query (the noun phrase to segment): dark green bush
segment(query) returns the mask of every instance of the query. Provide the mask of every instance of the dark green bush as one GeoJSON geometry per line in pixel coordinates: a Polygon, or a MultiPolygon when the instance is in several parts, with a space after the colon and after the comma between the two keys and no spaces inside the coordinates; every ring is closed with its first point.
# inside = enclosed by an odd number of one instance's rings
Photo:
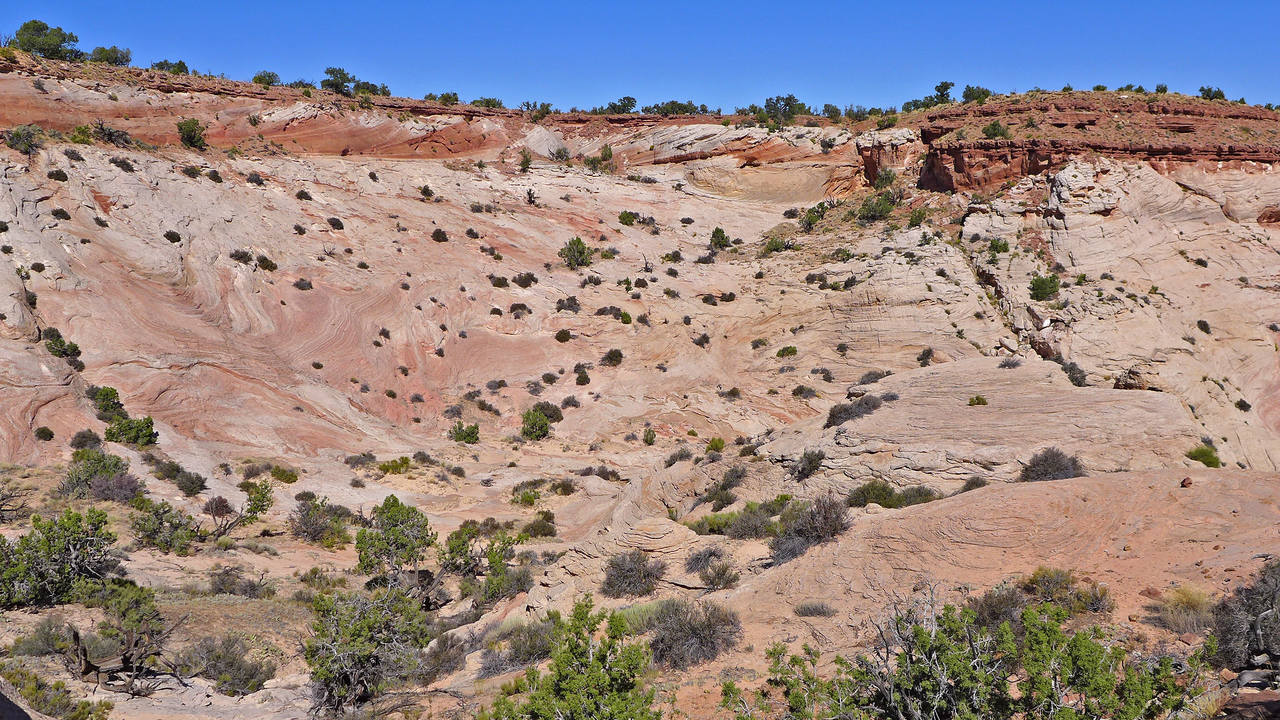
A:
{"type": "Polygon", "coordinates": [[[1037,273],[1030,282],[1030,295],[1033,300],[1042,301],[1056,296],[1060,288],[1060,281],[1057,275],[1053,274],[1046,276],[1041,276],[1037,273]]]}
{"type": "Polygon", "coordinates": [[[204,150],[207,146],[204,136],[205,126],[200,123],[198,119],[194,118],[188,118],[182,120],[177,123],[177,128],[182,144],[193,149],[204,150]]]}

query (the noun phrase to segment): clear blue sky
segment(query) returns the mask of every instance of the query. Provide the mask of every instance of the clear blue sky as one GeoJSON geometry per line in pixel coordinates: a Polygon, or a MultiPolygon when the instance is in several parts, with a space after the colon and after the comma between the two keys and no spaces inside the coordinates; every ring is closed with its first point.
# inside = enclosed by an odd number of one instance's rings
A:
{"type": "Polygon", "coordinates": [[[1280,24],[1280,3],[1273,0],[1199,2],[1136,0],[1030,2],[778,2],[774,0],[613,2],[605,0],[523,2],[335,1],[296,2],[80,2],[46,0],[36,3],[4,2],[0,8],[0,32],[10,33],[32,16],[79,34],[81,49],[113,44],[132,48],[136,66],[162,59],[184,60],[195,69],[244,80],[260,69],[276,70],[284,80],[320,80],[324,67],[335,64],[408,98],[446,90],[459,91],[463,100],[495,95],[511,107],[524,100],[548,101],[563,109],[603,104],[624,94],[636,97],[641,105],[668,99],[692,100],[727,110],[777,94],[795,93],[805,103],[892,105],[930,93],[938,80],[984,85],[998,92],[1044,87],[1167,83],[1173,90],[1194,93],[1201,84],[1220,86],[1232,100],[1242,96],[1254,103],[1280,100],[1280,62],[1271,36],[1280,24]]]}

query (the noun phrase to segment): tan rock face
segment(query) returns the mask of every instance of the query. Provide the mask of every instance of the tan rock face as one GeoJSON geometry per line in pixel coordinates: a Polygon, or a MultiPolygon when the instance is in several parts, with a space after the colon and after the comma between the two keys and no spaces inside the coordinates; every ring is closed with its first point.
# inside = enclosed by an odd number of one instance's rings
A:
{"type": "MultiPolygon", "coordinates": [[[[1067,567],[1107,584],[1119,602],[1115,617],[1146,623],[1142,604],[1174,582],[1227,588],[1274,548],[1280,462],[1280,175],[1269,162],[1275,114],[1228,104],[1058,94],[904,115],[897,128],[810,122],[771,133],[737,118],[556,115],[535,123],[521,113],[378,97],[365,108],[333,95],[105,68],[19,63],[44,79],[47,95],[33,90],[30,76],[0,70],[0,128],[30,121],[66,131],[100,117],[158,149],[47,142],[30,159],[0,146],[0,266],[0,462],[24,465],[53,485],[77,429],[104,431],[84,393],[92,385],[116,387],[130,414],[155,418],[162,453],[210,479],[207,493],[185,499],[171,483],[148,476],[148,492],[195,512],[213,493],[240,500],[238,467],[266,459],[299,469],[263,526],[280,531],[294,494],[304,490],[363,511],[392,492],[422,508],[442,535],[470,518],[527,523],[536,509],[554,511],[558,535],[531,541],[535,585],[456,632],[475,633],[559,608],[598,588],[610,555],[638,548],[669,564],[657,596],[699,596],[706,587],[683,563],[692,551],[718,545],[742,574],[740,587],[710,595],[741,613],[747,638],[734,653],[684,674],[677,701],[712,711],[700,689],[734,668],[760,671],[768,643],[811,641],[846,653],[868,642],[865,623],[883,613],[885,597],[933,581],[954,601],[1043,564],[1067,567]],[[988,486],[925,505],[855,510],[849,532],[779,567],[764,540],[698,535],[685,524],[712,511],[704,495],[740,466],[730,512],[784,493],[806,501],[876,480],[950,495],[976,476],[988,486]],[[1087,477],[1032,484],[1015,482],[1030,457],[1053,446],[1079,458],[1087,477]],[[421,451],[465,474],[418,462],[404,475],[352,469],[342,459],[365,451],[385,460],[421,451]],[[858,221],[879,170],[893,169],[900,201],[888,219],[858,221]],[[541,400],[563,408],[548,440],[521,441],[521,414],[541,400]],[[545,491],[530,508],[511,501],[520,482],[569,478],[578,489],[566,498],[545,491]],[[201,118],[214,148],[199,154],[176,146],[176,117],[201,118]],[[80,346],[83,371],[50,353],[40,334],[52,327],[80,346]],[[590,265],[570,271],[557,253],[574,236],[595,251],[590,265]],[[834,405],[879,398],[872,411],[825,428],[834,405]],[[833,603],[836,617],[797,619],[792,606],[810,598],[833,603]],[[1208,441],[1228,466],[1212,472],[1184,455],[1208,441]],[[452,443],[446,432],[457,420],[480,426],[479,444],[452,443]],[[1010,141],[974,139],[995,119],[1016,130],[1010,141]],[[1031,280],[1057,275],[1058,293],[1032,300],[1031,280]],[[615,160],[605,173],[583,167],[608,144],[615,160]],[[808,450],[823,453],[807,478],[793,470],[808,450]],[[1232,140],[1237,125],[1258,135],[1253,146],[1232,140]],[[1124,132],[1099,119],[1121,113],[1130,120],[1124,132]],[[1156,130],[1177,142],[1132,144],[1156,130]],[[522,149],[535,154],[528,173],[518,168],[522,149]],[[716,227],[730,240],[711,252],[716,227]]],[[[305,630],[310,611],[281,597],[278,605],[234,605],[219,614],[182,595],[206,626],[271,630],[280,647],[305,630]]],[[[278,555],[237,550],[232,558],[287,585],[312,566],[352,568],[354,551],[330,552],[277,536],[278,555]]],[[[243,706],[199,687],[131,702],[130,717],[237,717],[243,706]]],[[[181,559],[134,551],[128,573],[148,586],[173,588],[200,581],[222,554],[181,559]]],[[[304,663],[291,656],[272,686],[252,699],[263,717],[293,717],[305,700],[304,663]]],[[[477,651],[441,685],[468,702],[488,696],[477,651]]],[[[140,452],[110,444],[145,475],[140,452]]]]}

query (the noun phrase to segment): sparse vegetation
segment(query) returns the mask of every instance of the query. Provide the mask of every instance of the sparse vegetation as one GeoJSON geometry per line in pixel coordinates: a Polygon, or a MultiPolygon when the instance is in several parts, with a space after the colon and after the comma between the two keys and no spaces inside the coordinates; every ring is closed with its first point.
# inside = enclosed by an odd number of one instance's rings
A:
{"type": "Polygon", "coordinates": [[[603,595],[613,598],[647,596],[655,591],[658,583],[665,576],[667,567],[665,562],[649,558],[647,553],[638,549],[612,556],[606,564],[604,581],[600,588],[603,595]]]}
{"type": "Polygon", "coordinates": [[[1020,471],[1019,480],[1023,482],[1033,482],[1066,479],[1080,476],[1084,474],[1084,467],[1078,457],[1067,454],[1055,447],[1050,447],[1036,453],[1020,471]]]}

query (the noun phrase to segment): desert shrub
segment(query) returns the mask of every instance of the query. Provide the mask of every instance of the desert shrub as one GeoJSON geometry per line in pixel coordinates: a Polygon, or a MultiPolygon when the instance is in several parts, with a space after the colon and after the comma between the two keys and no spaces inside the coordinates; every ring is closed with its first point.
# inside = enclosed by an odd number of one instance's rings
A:
{"type": "Polygon", "coordinates": [[[1280,647],[1280,561],[1272,560],[1261,569],[1258,576],[1248,583],[1239,585],[1213,607],[1212,631],[1219,644],[1212,661],[1222,666],[1237,670],[1254,667],[1254,658],[1269,656],[1274,659],[1275,648],[1280,647]]]}
{"type": "Polygon", "coordinates": [[[341,511],[328,504],[327,500],[299,501],[286,520],[290,532],[293,536],[306,542],[329,548],[339,547],[351,541],[341,511]]]}
{"type": "Polygon", "coordinates": [[[666,667],[681,669],[713,660],[722,653],[734,647],[742,637],[741,623],[736,613],[716,603],[708,601],[696,602],[681,598],[673,598],[659,603],[649,624],[653,632],[650,647],[655,662],[666,667]]]}
{"type": "Polygon", "coordinates": [[[153,547],[164,553],[172,553],[182,556],[189,555],[193,550],[194,544],[202,539],[203,535],[196,520],[188,514],[164,501],[156,502],[139,496],[134,500],[133,506],[136,511],[130,518],[130,528],[139,544],[145,546],[153,547]]]}
{"type": "Polygon", "coordinates": [[[985,487],[989,483],[984,479],[977,476],[972,476],[967,479],[958,493],[962,493],[985,487]]]}
{"type": "Polygon", "coordinates": [[[58,494],[68,497],[82,498],[88,495],[95,480],[102,478],[108,478],[127,473],[128,461],[120,457],[103,452],[97,448],[82,448],[74,451],[63,480],[58,487],[58,494]]]}
{"type": "Polygon", "coordinates": [[[699,578],[708,589],[712,591],[736,587],[741,575],[734,569],[732,564],[726,561],[712,563],[712,564],[699,573],[699,578]]]}
{"type": "Polygon", "coordinates": [[[546,416],[535,407],[525,411],[522,415],[522,423],[521,434],[525,439],[537,441],[546,437],[550,434],[550,423],[546,416]]]}
{"type": "Polygon", "coordinates": [[[689,448],[682,446],[667,457],[665,463],[665,467],[669,468],[677,462],[692,459],[692,452],[689,448]]]}
{"type": "Polygon", "coordinates": [[[459,419],[451,429],[449,433],[450,439],[456,442],[461,442],[469,444],[474,444],[479,442],[479,428],[477,424],[465,425],[459,419]]]}
{"type": "Polygon", "coordinates": [[[666,563],[660,560],[651,560],[643,550],[636,549],[631,551],[617,554],[611,557],[606,564],[604,581],[601,587],[602,594],[611,598],[646,596],[654,592],[658,583],[666,574],[666,563]]]}
{"type": "Polygon", "coordinates": [[[1027,596],[1016,586],[1009,584],[1002,584],[989,589],[981,595],[968,598],[966,607],[975,613],[975,625],[993,630],[1007,622],[1016,631],[1021,631],[1021,616],[1028,603],[1027,596]]]}
{"type": "Polygon", "coordinates": [[[983,406],[988,405],[988,400],[982,395],[976,395],[968,399],[968,406],[983,406]]]}
{"type": "Polygon", "coordinates": [[[891,215],[896,204],[892,191],[887,190],[867,198],[854,213],[860,224],[866,225],[886,219],[891,215]]]}
{"type": "Polygon", "coordinates": [[[795,356],[799,350],[794,346],[785,346],[776,352],[776,357],[782,358],[795,356]]]}
{"type": "Polygon", "coordinates": [[[355,593],[320,594],[314,600],[315,620],[303,649],[304,658],[310,668],[312,681],[316,687],[316,711],[338,715],[375,697],[387,688],[408,678],[420,664],[420,650],[431,638],[431,621],[422,608],[422,603],[397,590],[387,590],[371,596],[355,593]]]}
{"type": "MultiPolygon", "coordinates": [[[[63,681],[47,682],[36,673],[22,668],[12,662],[0,663],[0,675],[13,686],[32,709],[44,716],[58,717],[67,720],[109,720],[114,704],[105,700],[94,701],[77,699],[63,681]]],[[[19,709],[15,709],[14,718],[25,718],[31,716],[19,709]]],[[[11,707],[18,707],[6,702],[11,707]]]]}
{"type": "Polygon", "coordinates": [[[795,479],[799,480],[803,480],[809,477],[819,469],[825,457],[825,453],[821,450],[805,450],[792,467],[792,474],[795,479]]]}
{"type": "Polygon", "coordinates": [[[37,440],[44,441],[51,441],[54,437],[54,432],[46,426],[40,426],[35,429],[34,434],[37,440]]]}
{"type": "Polygon", "coordinates": [[[1054,274],[1043,276],[1036,274],[1029,283],[1030,295],[1033,300],[1040,301],[1046,300],[1052,298],[1059,292],[1060,286],[1060,282],[1058,276],[1054,274]]]}
{"type": "Polygon", "coordinates": [[[64,182],[68,180],[68,174],[63,170],[59,169],[55,169],[50,171],[46,174],[47,178],[60,182],[64,182]]]}
{"type": "Polygon", "coordinates": [[[860,378],[858,382],[859,385],[873,384],[890,375],[890,372],[881,370],[870,370],[863,374],[860,378]]]}
{"type": "Polygon", "coordinates": [[[1210,468],[1218,468],[1222,466],[1222,462],[1213,447],[1207,444],[1203,444],[1187,452],[1185,456],[1190,459],[1201,463],[1210,468]]]}
{"type": "Polygon", "coordinates": [[[532,538],[545,537],[554,537],[557,533],[554,521],[554,513],[549,510],[539,510],[534,520],[528,523],[522,528],[521,532],[532,538]]]}
{"type": "Polygon", "coordinates": [[[886,508],[900,508],[932,501],[941,498],[941,494],[925,486],[914,486],[898,491],[883,480],[871,480],[850,491],[846,502],[853,507],[864,507],[872,502],[886,508]]]}
{"type": "Polygon", "coordinates": [[[95,475],[89,480],[88,490],[89,496],[95,499],[129,504],[145,492],[145,485],[135,476],[126,472],[117,472],[110,474],[101,474],[95,475]]]}
{"type": "Polygon", "coordinates": [[[15,638],[10,648],[11,654],[15,656],[32,656],[39,657],[59,654],[66,650],[70,644],[65,620],[58,616],[49,616],[41,619],[29,634],[15,638]]]}
{"type": "Polygon", "coordinates": [[[1079,387],[1083,387],[1087,385],[1087,375],[1086,371],[1073,361],[1068,362],[1060,356],[1056,356],[1053,360],[1058,363],[1073,385],[1079,387]]]}
{"type": "Polygon", "coordinates": [[[403,474],[407,473],[411,466],[411,459],[405,455],[392,460],[378,464],[379,470],[385,474],[403,474]]]}
{"type": "Polygon", "coordinates": [[[273,597],[275,592],[274,588],[265,578],[265,574],[255,579],[246,577],[244,568],[239,565],[225,565],[217,564],[209,570],[209,585],[211,594],[229,594],[253,599],[273,597]]]}
{"type": "Polygon", "coordinates": [[[1078,477],[1084,474],[1084,467],[1078,457],[1068,455],[1057,448],[1049,447],[1035,454],[1020,471],[1019,480],[1023,482],[1048,481],[1078,477]]]}
{"type": "Polygon", "coordinates": [[[205,127],[196,118],[189,118],[177,122],[177,128],[182,144],[193,149],[202,150],[206,148],[206,142],[204,136],[205,127]]]}
{"type": "Polygon", "coordinates": [[[1006,139],[1010,139],[1011,135],[1008,127],[999,122],[999,120],[994,120],[982,128],[983,135],[988,139],[994,139],[999,138],[1006,139]]]}
{"type": "Polygon", "coordinates": [[[152,418],[148,417],[130,419],[126,418],[116,419],[106,428],[104,436],[107,441],[140,446],[154,445],[158,438],[158,433],[154,430],[152,418]]]}
{"type": "Polygon", "coordinates": [[[69,445],[73,450],[84,449],[97,449],[101,444],[101,439],[96,432],[90,429],[83,429],[75,433],[69,443],[69,445]]]}
{"type": "Polygon", "coordinates": [[[881,407],[883,402],[879,396],[868,394],[851,403],[841,403],[830,408],[824,428],[828,428],[838,426],[844,423],[870,414],[881,407]]]}
{"type": "Polygon", "coordinates": [[[545,401],[539,401],[533,405],[533,409],[541,413],[550,423],[554,423],[562,421],[564,416],[562,410],[553,403],[545,401]]]}
{"type": "Polygon", "coordinates": [[[623,354],[621,350],[615,348],[607,351],[601,359],[601,364],[610,367],[615,367],[621,365],[623,358],[623,354]]]}
{"type": "Polygon", "coordinates": [[[827,541],[848,529],[849,521],[846,503],[829,494],[808,503],[790,504],[782,513],[780,534],[771,541],[770,548],[774,563],[780,564],[800,556],[810,547],[827,541]]]}
{"type": "Polygon", "coordinates": [[[726,556],[724,549],[719,546],[708,546],[692,552],[686,559],[684,565],[686,572],[693,573],[700,573],[708,569],[713,563],[723,560],[726,556]]]}
{"type": "Polygon", "coordinates": [[[21,125],[6,131],[3,135],[5,143],[11,148],[25,155],[32,156],[42,145],[40,137],[44,133],[38,125],[21,125]]]}
{"type": "Polygon", "coordinates": [[[592,252],[585,244],[580,237],[575,236],[568,241],[558,252],[558,256],[562,259],[571,270],[590,265],[592,261],[592,252]]]}
{"type": "Polygon", "coordinates": [[[1007,357],[1002,359],[998,366],[1001,369],[1011,369],[1018,368],[1021,364],[1021,360],[1016,357],[1007,357]]]}
{"type": "Polygon", "coordinates": [[[1177,633],[1200,633],[1213,622],[1214,617],[1213,613],[1214,605],[1207,594],[1202,590],[1188,586],[1178,586],[1164,594],[1158,604],[1157,617],[1163,627],[1177,633]]]}

